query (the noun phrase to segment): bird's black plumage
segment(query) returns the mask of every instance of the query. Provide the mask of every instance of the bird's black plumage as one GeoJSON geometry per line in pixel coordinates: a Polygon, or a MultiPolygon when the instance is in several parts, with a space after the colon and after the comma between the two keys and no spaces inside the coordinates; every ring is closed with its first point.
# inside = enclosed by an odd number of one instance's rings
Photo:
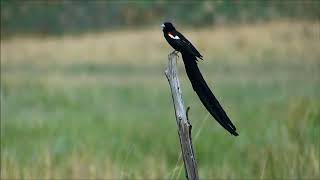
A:
{"type": "Polygon", "coordinates": [[[234,136],[238,136],[238,133],[236,132],[236,128],[233,124],[212,92],[205,81],[198,67],[197,62],[197,58],[202,59],[203,56],[197,50],[182,34],[178,32],[175,28],[170,22],[165,22],[167,23],[162,24],[164,36],[167,41],[173,48],[181,53],[184,63],[187,75],[191,83],[194,90],[203,104],[209,112],[218,122],[222,126],[234,136]]]}

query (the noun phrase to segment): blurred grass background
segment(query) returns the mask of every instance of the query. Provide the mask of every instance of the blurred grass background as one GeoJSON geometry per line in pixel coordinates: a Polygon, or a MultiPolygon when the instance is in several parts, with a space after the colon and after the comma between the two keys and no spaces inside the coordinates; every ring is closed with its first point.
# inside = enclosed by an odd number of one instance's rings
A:
{"type": "Polygon", "coordinates": [[[203,55],[205,60],[198,63],[206,80],[239,130],[240,136],[233,138],[210,117],[193,91],[185,74],[182,62],[179,62],[181,83],[186,105],[191,106],[190,117],[193,127],[193,140],[201,178],[210,179],[273,179],[277,178],[300,179],[320,179],[320,173],[320,50],[319,2],[315,1],[286,1],[279,3],[263,1],[232,1],[176,2],[172,3],[159,1],[127,2],[108,2],[98,1],[90,3],[63,1],[36,1],[17,2],[1,1],[1,179],[93,179],[97,178],[110,179],[153,179],[158,178],[171,179],[184,178],[183,162],[179,156],[180,148],[169,87],[164,72],[167,62],[167,54],[172,50],[165,41],[159,26],[163,20],[170,19],[185,36],[189,38],[203,55]]]}

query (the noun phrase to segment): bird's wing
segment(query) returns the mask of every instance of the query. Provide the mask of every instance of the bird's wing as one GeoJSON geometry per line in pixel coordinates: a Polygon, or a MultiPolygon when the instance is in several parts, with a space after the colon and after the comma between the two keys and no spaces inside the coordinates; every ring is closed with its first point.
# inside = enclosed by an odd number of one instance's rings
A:
{"type": "Polygon", "coordinates": [[[236,128],[231,121],[212,92],[203,78],[201,73],[197,65],[196,58],[193,54],[188,53],[184,52],[181,52],[182,56],[185,66],[186,72],[194,90],[196,92],[200,99],[203,104],[209,112],[218,122],[221,126],[222,126],[234,136],[238,136],[238,133],[236,132],[236,128]]]}
{"type": "Polygon", "coordinates": [[[186,39],[182,34],[177,31],[173,32],[172,31],[169,35],[169,37],[173,38],[174,39],[175,39],[176,44],[178,44],[181,48],[182,49],[187,52],[194,55],[195,56],[201,59],[202,59],[203,56],[199,53],[197,49],[193,46],[191,42],[186,39]]]}

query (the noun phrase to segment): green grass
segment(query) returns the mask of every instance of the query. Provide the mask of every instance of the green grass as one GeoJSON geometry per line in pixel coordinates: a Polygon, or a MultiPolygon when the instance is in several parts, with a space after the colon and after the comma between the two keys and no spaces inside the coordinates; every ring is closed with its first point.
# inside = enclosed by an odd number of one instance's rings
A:
{"type": "MultiPolygon", "coordinates": [[[[173,178],[184,178],[183,162],[179,157],[180,148],[170,92],[168,84],[163,72],[167,54],[163,54],[163,62],[143,65],[121,63],[98,63],[94,61],[65,63],[55,62],[34,63],[42,60],[14,61],[7,59],[1,63],[1,179],[39,178],[105,178],[109,179],[130,178],[173,178]]],[[[254,51],[247,51],[242,55],[254,58],[243,63],[234,62],[230,59],[220,59],[216,62],[217,56],[211,55],[199,65],[208,83],[239,130],[240,136],[235,138],[229,135],[204,109],[188,82],[181,62],[179,62],[182,90],[186,105],[192,106],[189,114],[193,129],[194,148],[201,178],[236,178],[240,179],[291,178],[320,178],[320,141],[320,63],[314,60],[318,52],[309,55],[307,46],[300,55],[304,60],[297,60],[289,53],[285,56],[279,56],[273,51],[257,56],[254,51]]],[[[224,58],[233,58],[231,52],[224,58]]],[[[317,44],[310,38],[310,42],[317,44]]]]}

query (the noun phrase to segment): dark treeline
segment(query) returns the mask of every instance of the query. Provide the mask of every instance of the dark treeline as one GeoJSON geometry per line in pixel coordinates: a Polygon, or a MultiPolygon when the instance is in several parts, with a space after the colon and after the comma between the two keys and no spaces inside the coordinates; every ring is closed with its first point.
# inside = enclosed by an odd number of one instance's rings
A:
{"type": "Polygon", "coordinates": [[[92,31],[98,31],[121,28],[134,27],[140,27],[157,25],[164,20],[170,20],[183,25],[194,26],[205,26],[224,23],[251,23],[267,21],[284,18],[289,19],[319,20],[320,14],[320,1],[305,0],[297,1],[292,0],[282,1],[261,1],[236,0],[214,1],[181,1],[177,2],[159,1],[101,1],[88,1],[73,0],[61,1],[47,0],[19,1],[1,0],[1,34],[7,35],[20,34],[53,34],[72,33],[92,31]]]}

